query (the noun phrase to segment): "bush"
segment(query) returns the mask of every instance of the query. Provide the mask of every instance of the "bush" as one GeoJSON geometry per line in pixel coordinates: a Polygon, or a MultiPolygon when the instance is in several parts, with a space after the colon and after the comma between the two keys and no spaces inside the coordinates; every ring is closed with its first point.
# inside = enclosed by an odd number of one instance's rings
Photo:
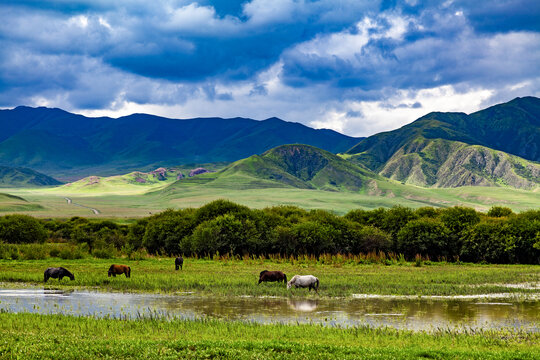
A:
{"type": "Polygon", "coordinates": [[[401,229],[397,234],[399,251],[403,253],[410,260],[418,254],[432,258],[436,258],[442,256],[447,256],[447,251],[449,231],[444,224],[437,220],[426,218],[422,218],[410,222],[401,229]]]}
{"type": "Polygon", "coordinates": [[[19,249],[21,253],[21,258],[25,260],[37,260],[46,259],[48,256],[47,246],[43,244],[28,244],[26,245],[19,245],[19,249]]]}
{"type": "Polygon", "coordinates": [[[487,216],[492,217],[498,217],[496,218],[503,217],[507,217],[513,214],[512,210],[510,208],[506,207],[494,206],[488,211],[487,216]]]}
{"type": "Polygon", "coordinates": [[[112,247],[106,247],[104,248],[94,249],[91,254],[95,257],[101,259],[109,259],[117,257],[117,250],[112,247]]]}
{"type": "Polygon", "coordinates": [[[26,215],[7,215],[0,218],[0,241],[14,244],[31,243],[44,243],[47,238],[47,233],[41,221],[26,215]]]}
{"type": "Polygon", "coordinates": [[[18,248],[18,246],[13,244],[8,244],[0,242],[0,259],[11,260],[15,260],[19,259],[20,255],[18,248]]]}
{"type": "Polygon", "coordinates": [[[80,259],[84,258],[86,253],[82,248],[75,246],[69,246],[64,248],[59,252],[58,256],[62,259],[68,260],[75,259],[80,259]]]}
{"type": "Polygon", "coordinates": [[[193,230],[195,222],[193,209],[177,210],[169,210],[149,218],[145,228],[142,244],[150,253],[154,253],[163,252],[170,255],[175,255],[184,252],[190,252],[181,248],[181,242],[183,238],[190,235],[193,230]]]}

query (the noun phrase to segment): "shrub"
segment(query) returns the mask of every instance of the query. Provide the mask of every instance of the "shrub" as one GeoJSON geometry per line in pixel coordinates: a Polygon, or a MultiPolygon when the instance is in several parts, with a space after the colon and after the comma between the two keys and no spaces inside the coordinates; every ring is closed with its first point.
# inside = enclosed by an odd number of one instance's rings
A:
{"type": "Polygon", "coordinates": [[[441,256],[447,256],[447,251],[449,231],[440,221],[427,218],[422,218],[410,222],[401,229],[397,235],[399,251],[403,253],[407,258],[411,259],[417,254],[434,258],[441,256]]]}
{"type": "Polygon", "coordinates": [[[62,259],[70,260],[71,259],[81,259],[85,257],[85,252],[82,247],[72,246],[74,245],[63,248],[59,253],[58,256],[62,259]]]}
{"type": "Polygon", "coordinates": [[[488,211],[487,215],[490,217],[507,217],[513,214],[512,210],[510,208],[506,207],[494,206],[488,211]]]}
{"type": "Polygon", "coordinates": [[[48,256],[47,246],[42,244],[28,244],[26,245],[19,245],[19,249],[21,252],[21,258],[25,260],[37,260],[46,259],[48,256]]]}
{"type": "Polygon", "coordinates": [[[41,221],[26,215],[7,215],[0,218],[0,241],[14,244],[29,243],[43,243],[47,238],[47,233],[41,221]]]}

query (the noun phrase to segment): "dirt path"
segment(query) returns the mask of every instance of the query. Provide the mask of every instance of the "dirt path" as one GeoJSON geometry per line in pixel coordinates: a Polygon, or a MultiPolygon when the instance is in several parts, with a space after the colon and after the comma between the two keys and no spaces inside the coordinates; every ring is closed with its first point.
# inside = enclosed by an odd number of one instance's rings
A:
{"type": "Polygon", "coordinates": [[[69,204],[89,209],[96,215],[100,214],[100,212],[98,209],[92,208],[91,207],[76,203],[73,202],[71,198],[65,197],[63,198],[66,200],[67,204],[69,204]]]}

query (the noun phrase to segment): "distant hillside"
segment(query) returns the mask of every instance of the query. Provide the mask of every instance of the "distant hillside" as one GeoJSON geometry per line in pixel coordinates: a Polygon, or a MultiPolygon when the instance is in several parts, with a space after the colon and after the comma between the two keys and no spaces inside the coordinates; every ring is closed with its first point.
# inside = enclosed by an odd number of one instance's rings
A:
{"type": "Polygon", "coordinates": [[[90,118],[70,113],[59,109],[19,107],[11,110],[0,110],[0,164],[28,167],[64,178],[98,175],[110,175],[159,166],[174,166],[179,164],[226,161],[235,161],[286,143],[303,143],[313,145],[334,152],[343,152],[358,142],[359,138],[348,137],[331,130],[316,130],[297,123],[288,122],[275,118],[259,121],[242,118],[227,119],[215,118],[203,118],[182,120],[172,119],[143,114],[136,114],[119,118],[90,118]]]}
{"type": "Polygon", "coordinates": [[[55,179],[46,175],[27,168],[16,168],[4,166],[0,166],[0,187],[25,187],[48,186],[60,185],[62,183],[55,179]]]}
{"type": "Polygon", "coordinates": [[[399,129],[374,135],[362,140],[358,144],[347,151],[348,155],[354,155],[352,159],[364,164],[374,171],[381,171],[389,159],[399,150],[406,146],[410,147],[423,139],[441,139],[458,141],[472,145],[479,145],[513,154],[532,161],[540,162],[540,99],[533,97],[515,98],[507,103],[496,105],[469,115],[462,113],[430,113],[399,129]]]}
{"type": "Polygon", "coordinates": [[[254,155],[248,158],[240,160],[231,164],[222,170],[215,173],[201,175],[191,179],[181,179],[175,185],[182,186],[205,183],[212,187],[241,188],[245,189],[252,188],[272,188],[289,187],[303,189],[314,189],[334,191],[358,191],[366,187],[370,180],[381,177],[362,167],[349,162],[329,152],[309,145],[295,144],[291,145],[283,145],[269,150],[261,155],[254,155]]]}
{"type": "Polygon", "coordinates": [[[468,145],[462,142],[439,139],[432,139],[418,138],[407,144],[394,153],[381,170],[380,174],[386,177],[409,184],[437,187],[484,186],[510,186],[515,188],[531,190],[540,186],[540,164],[525,160],[519,157],[478,145],[468,145]]]}
{"type": "Polygon", "coordinates": [[[91,176],[64,185],[52,190],[52,192],[65,193],[115,193],[119,194],[138,193],[143,193],[153,189],[159,188],[171,183],[187,175],[176,169],[171,169],[159,168],[150,172],[143,172],[137,171],[126,174],[107,177],[91,176]]]}

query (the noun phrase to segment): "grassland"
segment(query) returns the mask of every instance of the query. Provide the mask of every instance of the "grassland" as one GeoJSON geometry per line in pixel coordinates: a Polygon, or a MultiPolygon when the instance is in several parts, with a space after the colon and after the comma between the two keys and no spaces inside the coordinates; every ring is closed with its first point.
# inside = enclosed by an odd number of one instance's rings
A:
{"type": "Polygon", "coordinates": [[[152,258],[136,261],[124,259],[93,259],[63,260],[54,258],[43,260],[0,260],[0,282],[7,286],[43,286],[43,271],[49,266],[64,266],[75,274],[75,280],[50,280],[45,286],[49,288],[87,288],[112,291],[176,293],[189,291],[204,296],[233,296],[324,297],[349,297],[355,294],[404,295],[412,296],[489,294],[494,293],[538,294],[537,285],[531,289],[515,287],[519,284],[540,284],[540,266],[520,265],[459,265],[439,263],[417,267],[413,263],[397,262],[393,265],[369,264],[358,265],[359,258],[328,257],[317,260],[303,257],[295,260],[233,259],[211,260],[187,258],[183,270],[175,272],[173,258],[152,258]],[[267,283],[257,285],[259,274],[263,269],[284,271],[290,279],[294,274],[313,274],[321,280],[319,294],[302,289],[287,290],[283,284],[267,283]],[[123,277],[107,278],[108,267],[114,263],[124,263],[132,268],[132,278],[123,277]]]}
{"type": "Polygon", "coordinates": [[[415,208],[423,206],[446,207],[457,205],[471,207],[481,211],[487,211],[492,206],[497,205],[509,207],[516,211],[540,208],[540,192],[536,192],[496,187],[464,187],[449,189],[427,189],[390,181],[370,183],[364,192],[342,192],[289,188],[257,188],[261,183],[252,178],[235,176],[228,178],[222,178],[216,183],[203,179],[176,183],[159,191],[148,192],[126,193],[130,190],[119,188],[117,192],[84,192],[74,193],[43,189],[2,189],[4,193],[19,196],[25,200],[14,203],[13,197],[0,197],[0,215],[18,212],[40,217],[66,217],[77,216],[96,217],[91,211],[68,203],[64,197],[70,197],[73,202],[100,210],[99,217],[114,218],[128,218],[143,217],[170,208],[198,207],[217,199],[227,199],[254,208],[260,208],[277,205],[295,205],[308,209],[324,209],[340,214],[359,208],[369,209],[399,205],[415,208]]]}
{"type": "Polygon", "coordinates": [[[82,318],[53,315],[15,314],[0,313],[0,358],[69,359],[112,358],[175,359],[179,358],[198,359],[381,359],[538,359],[540,355],[540,335],[536,333],[519,333],[507,331],[490,331],[474,333],[439,333],[434,335],[387,329],[353,328],[349,329],[329,328],[316,325],[264,325],[212,320],[185,321],[147,320],[129,321],[106,319],[82,318]]]}

